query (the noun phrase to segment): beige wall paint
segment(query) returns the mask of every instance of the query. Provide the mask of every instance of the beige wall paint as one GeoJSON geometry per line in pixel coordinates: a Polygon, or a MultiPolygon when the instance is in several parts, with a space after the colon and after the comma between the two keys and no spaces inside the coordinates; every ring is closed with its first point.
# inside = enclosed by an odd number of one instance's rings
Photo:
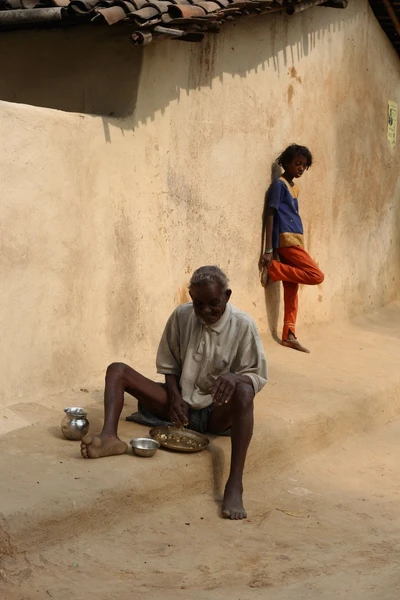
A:
{"type": "Polygon", "coordinates": [[[148,357],[153,356],[168,313],[183,299],[190,272],[202,264],[217,263],[230,275],[234,303],[254,316],[263,332],[276,325],[276,289],[268,293],[269,320],[257,270],[264,193],[271,180],[271,166],[278,153],[291,141],[309,145],[316,163],[301,181],[300,203],[308,248],[327,276],[322,287],[301,289],[299,325],[328,321],[371,310],[397,297],[400,285],[399,147],[391,149],[386,140],[387,100],[400,101],[400,62],[364,0],[352,0],[347,10],[313,8],[290,18],[279,15],[246,20],[224,27],[219,35],[207,38],[203,44],[164,43],[151,45],[139,53],[120,32],[110,29],[15,33],[0,36],[0,57],[7,50],[8,69],[1,68],[0,99],[14,102],[0,102],[0,180],[2,185],[0,249],[1,402],[5,403],[59,389],[98,383],[107,364],[115,359],[150,368],[148,357]],[[27,54],[41,57],[18,75],[27,54]],[[92,115],[53,110],[46,107],[96,113],[92,115]],[[93,48],[101,53],[101,60],[94,60],[93,48]],[[67,57],[79,66],[71,71],[67,57]]]}

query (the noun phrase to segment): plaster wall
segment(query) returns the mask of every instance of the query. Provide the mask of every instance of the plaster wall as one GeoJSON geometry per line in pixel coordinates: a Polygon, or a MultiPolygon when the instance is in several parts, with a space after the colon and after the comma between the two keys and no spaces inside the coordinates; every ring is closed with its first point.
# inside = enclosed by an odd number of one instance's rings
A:
{"type": "Polygon", "coordinates": [[[0,35],[0,175],[2,198],[0,205],[0,263],[1,401],[5,404],[19,397],[98,383],[107,364],[116,359],[143,367],[153,376],[150,363],[169,312],[186,297],[186,286],[191,272],[201,264],[218,263],[230,276],[234,304],[251,313],[264,333],[280,327],[278,286],[264,295],[257,273],[262,208],[274,158],[291,142],[308,145],[316,162],[301,180],[300,208],[305,228],[307,248],[327,276],[322,286],[301,289],[299,327],[315,322],[323,323],[370,311],[398,297],[400,285],[399,145],[392,150],[386,139],[388,99],[400,102],[400,62],[365,0],[352,0],[345,11],[316,7],[289,18],[279,14],[236,22],[200,44],[165,42],[137,50],[130,43],[125,31],[105,28],[9,33],[0,35]]]}

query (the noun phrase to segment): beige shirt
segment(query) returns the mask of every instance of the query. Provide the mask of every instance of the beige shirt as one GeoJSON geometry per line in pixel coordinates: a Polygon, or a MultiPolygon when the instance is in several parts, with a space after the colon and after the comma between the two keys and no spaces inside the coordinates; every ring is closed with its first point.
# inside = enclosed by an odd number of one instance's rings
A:
{"type": "Polygon", "coordinates": [[[191,301],[177,307],[168,320],[157,352],[157,372],[165,375],[172,374],[180,377],[180,386],[183,399],[194,409],[204,408],[213,403],[210,390],[218,376],[229,373],[248,376],[251,380],[255,393],[259,392],[267,382],[267,364],[261,340],[254,320],[247,314],[228,303],[220,320],[212,326],[206,325],[195,315],[191,301]]]}

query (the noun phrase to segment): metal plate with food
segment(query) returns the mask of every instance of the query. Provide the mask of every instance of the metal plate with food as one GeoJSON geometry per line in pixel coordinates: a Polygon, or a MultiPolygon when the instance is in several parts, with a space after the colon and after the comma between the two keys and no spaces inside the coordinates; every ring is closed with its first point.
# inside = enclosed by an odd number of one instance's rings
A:
{"type": "Polygon", "coordinates": [[[198,452],[206,448],[210,443],[208,438],[204,435],[198,432],[188,429],[171,426],[161,426],[152,428],[149,433],[152,438],[159,442],[162,447],[173,450],[184,452],[198,452]]]}

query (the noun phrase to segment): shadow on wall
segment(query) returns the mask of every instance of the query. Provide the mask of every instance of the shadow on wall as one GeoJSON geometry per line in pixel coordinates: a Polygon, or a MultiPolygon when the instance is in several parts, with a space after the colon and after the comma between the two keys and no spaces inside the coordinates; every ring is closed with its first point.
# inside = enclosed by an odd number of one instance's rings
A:
{"type": "MultiPolygon", "coordinates": [[[[280,343],[281,340],[278,335],[278,324],[280,312],[281,285],[279,281],[274,283],[270,282],[264,290],[268,325],[272,337],[275,341],[280,343]]],[[[271,183],[276,179],[281,176],[282,171],[279,165],[275,161],[271,165],[271,183]]],[[[267,208],[267,197],[268,189],[264,197],[263,219],[267,208]]],[[[260,259],[264,250],[262,241],[261,240],[260,259]]]]}
{"type": "Polygon", "coordinates": [[[166,42],[150,45],[143,50],[132,45],[127,28],[123,26],[80,26],[72,29],[8,32],[0,35],[0,100],[103,116],[107,122],[123,129],[133,129],[139,123],[152,119],[157,111],[162,111],[174,100],[179,100],[181,94],[204,87],[211,88],[216,77],[222,82],[225,73],[244,78],[249,71],[269,68],[272,64],[276,73],[296,64],[301,58],[312,53],[316,43],[341,30],[354,16],[353,11],[322,8],[315,8],[292,17],[282,14],[266,15],[253,19],[242,19],[240,23],[223,26],[228,35],[208,35],[202,43],[166,42]],[[139,114],[135,114],[139,78],[143,59],[155,69],[152,79],[154,91],[139,114]],[[130,115],[134,118],[115,122],[111,117],[126,117],[130,115]],[[168,73],[164,70],[167,54],[174,57],[168,63],[168,73]]]}
{"type": "Polygon", "coordinates": [[[2,32],[0,36],[0,100],[72,112],[121,117],[130,115],[135,108],[142,57],[142,50],[134,48],[125,31],[123,35],[108,27],[81,26],[76,28],[33,31],[2,32]]]}

